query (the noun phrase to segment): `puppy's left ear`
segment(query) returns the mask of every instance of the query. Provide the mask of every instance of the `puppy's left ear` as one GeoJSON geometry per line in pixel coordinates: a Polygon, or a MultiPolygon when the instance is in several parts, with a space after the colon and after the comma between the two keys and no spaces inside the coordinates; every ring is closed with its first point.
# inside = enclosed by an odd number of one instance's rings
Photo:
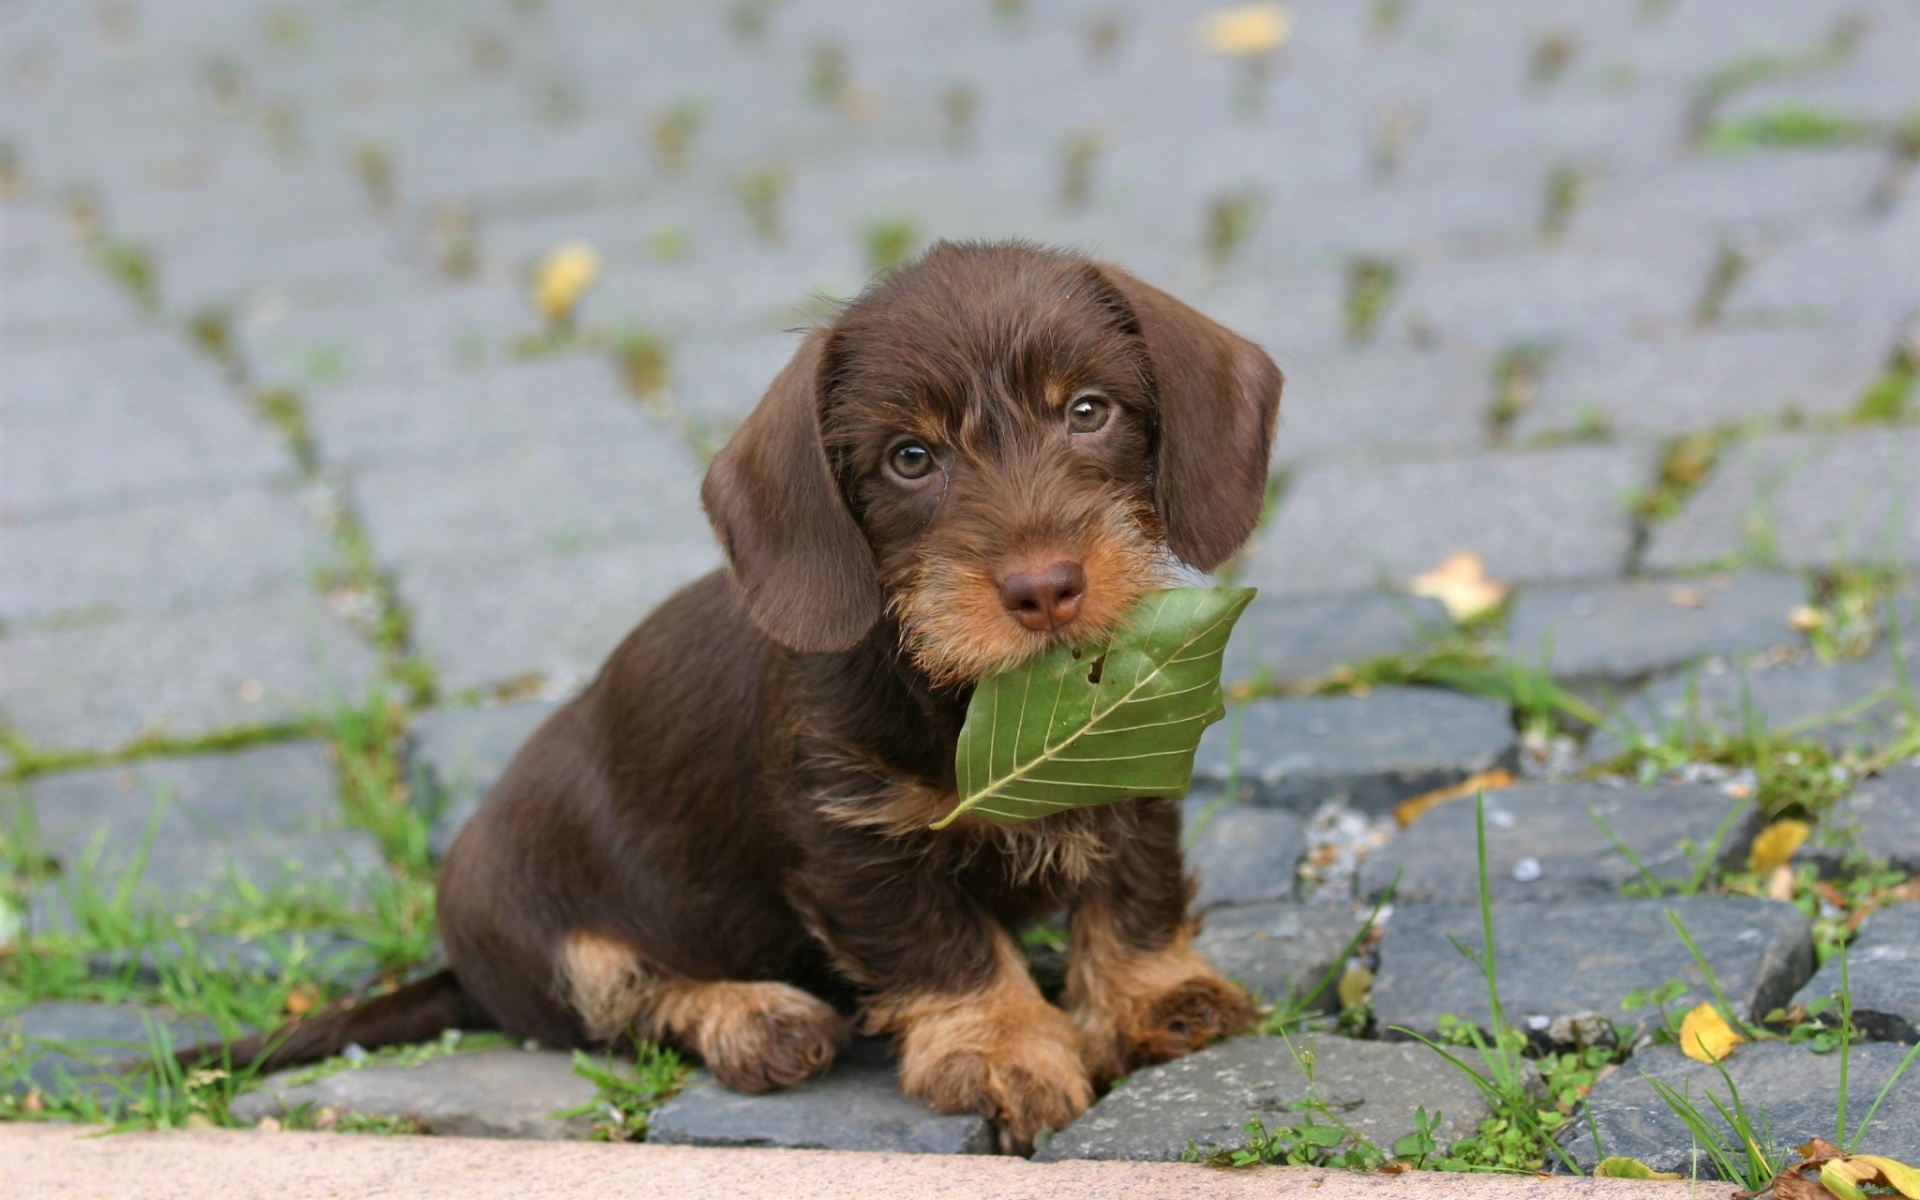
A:
{"type": "Polygon", "coordinates": [[[856,645],[880,616],[883,598],[871,549],[843,500],[828,463],[820,431],[821,370],[828,333],[819,330],[809,335],[748,418],[715,458],[702,485],[702,503],[724,549],[732,575],[752,620],[776,642],[802,652],[841,651],[856,645]]]}
{"type": "Polygon", "coordinates": [[[1159,407],[1155,499],[1171,548],[1185,563],[1210,571],[1231,556],[1254,531],[1264,506],[1269,459],[1284,378],[1270,358],[1258,347],[1180,301],[1111,264],[1099,264],[1100,275],[1118,293],[1138,325],[1149,359],[1159,407]]]}

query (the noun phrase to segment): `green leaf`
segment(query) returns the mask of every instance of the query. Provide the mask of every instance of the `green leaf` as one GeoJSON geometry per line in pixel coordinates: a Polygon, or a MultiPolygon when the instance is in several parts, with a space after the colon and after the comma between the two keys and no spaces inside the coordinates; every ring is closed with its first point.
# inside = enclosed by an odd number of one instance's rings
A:
{"type": "Polygon", "coordinates": [[[1147,592],[1107,643],[1076,647],[1055,646],[1024,666],[985,679],[975,690],[955,753],[960,804],[933,827],[944,828],[966,811],[1008,824],[1072,808],[1144,796],[1182,797],[1189,791],[1196,747],[1204,728],[1225,715],[1220,679],[1223,652],[1234,623],[1255,594],[1252,588],[1182,589],[1147,592]]]}
{"type": "Polygon", "coordinates": [[[1639,1160],[1628,1157],[1613,1156],[1602,1159],[1594,1169],[1595,1177],[1649,1180],[1674,1180],[1680,1178],[1679,1173],[1657,1172],[1639,1160]]]}

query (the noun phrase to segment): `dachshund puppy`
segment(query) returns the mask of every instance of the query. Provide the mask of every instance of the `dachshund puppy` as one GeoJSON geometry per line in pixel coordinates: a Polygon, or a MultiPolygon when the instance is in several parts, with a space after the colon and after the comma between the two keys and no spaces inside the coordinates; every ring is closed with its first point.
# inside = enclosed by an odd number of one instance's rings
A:
{"type": "Polygon", "coordinates": [[[967,816],[939,833],[927,827],[956,805],[954,751],[973,683],[1059,642],[1101,638],[1179,563],[1211,570],[1241,546],[1259,518],[1283,377],[1260,349],[1114,266],[1023,244],[940,244],[814,330],[706,475],[702,497],[729,566],[680,590],[630,635],[591,685],[532,737],[451,848],[440,879],[439,926],[450,968],[381,999],[329,1012],[234,1053],[278,1066],[361,1045],[429,1038],[448,1025],[495,1027],[553,1045],[604,1046],[633,1034],[696,1054],[722,1084],[748,1093],[791,1086],[825,1071],[852,1029],[894,1038],[903,1090],[944,1112],[978,1111],[996,1120],[1005,1149],[1026,1152],[1041,1129],[1066,1127],[1113,1078],[1250,1027],[1254,1009],[1192,949],[1191,882],[1182,872],[1177,801],[1149,796],[1006,826],[967,816]],[[1011,930],[1066,908],[1072,940],[1063,1010],[1042,998],[1011,930]]]}

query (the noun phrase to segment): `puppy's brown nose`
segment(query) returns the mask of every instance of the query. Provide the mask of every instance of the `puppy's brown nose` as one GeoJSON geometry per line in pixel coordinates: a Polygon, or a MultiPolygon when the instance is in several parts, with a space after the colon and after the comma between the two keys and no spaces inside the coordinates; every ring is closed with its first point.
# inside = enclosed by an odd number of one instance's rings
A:
{"type": "Polygon", "coordinates": [[[1087,584],[1083,566],[1077,561],[1062,560],[1040,569],[1016,571],[1000,581],[999,592],[1004,605],[1026,628],[1043,632],[1057,629],[1071,621],[1078,612],[1087,584]]]}

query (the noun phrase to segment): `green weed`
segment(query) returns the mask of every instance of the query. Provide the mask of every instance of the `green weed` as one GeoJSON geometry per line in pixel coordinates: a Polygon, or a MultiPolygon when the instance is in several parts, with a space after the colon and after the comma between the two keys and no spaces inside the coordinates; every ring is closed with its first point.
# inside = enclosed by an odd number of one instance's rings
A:
{"type": "Polygon", "coordinates": [[[1346,331],[1349,340],[1357,344],[1363,344],[1371,339],[1390,305],[1401,280],[1401,267],[1391,260],[1373,256],[1357,256],[1347,262],[1344,306],[1346,331]]]}
{"type": "Polygon", "coordinates": [[[690,1069],[673,1050],[638,1041],[632,1045],[635,1057],[631,1065],[617,1064],[611,1056],[599,1060],[579,1050],[573,1053],[573,1072],[595,1084],[596,1098],[583,1106],[553,1114],[557,1119],[595,1116],[593,1137],[603,1141],[628,1141],[644,1139],[652,1111],[684,1086],[690,1069]]]}
{"type": "Polygon", "coordinates": [[[1851,145],[1872,140],[1879,135],[1880,129],[1874,122],[1852,115],[1795,103],[1788,103],[1740,117],[1715,122],[1706,129],[1701,144],[1710,152],[1726,155],[1741,154],[1763,149],[1799,149],[1851,145]]]}

